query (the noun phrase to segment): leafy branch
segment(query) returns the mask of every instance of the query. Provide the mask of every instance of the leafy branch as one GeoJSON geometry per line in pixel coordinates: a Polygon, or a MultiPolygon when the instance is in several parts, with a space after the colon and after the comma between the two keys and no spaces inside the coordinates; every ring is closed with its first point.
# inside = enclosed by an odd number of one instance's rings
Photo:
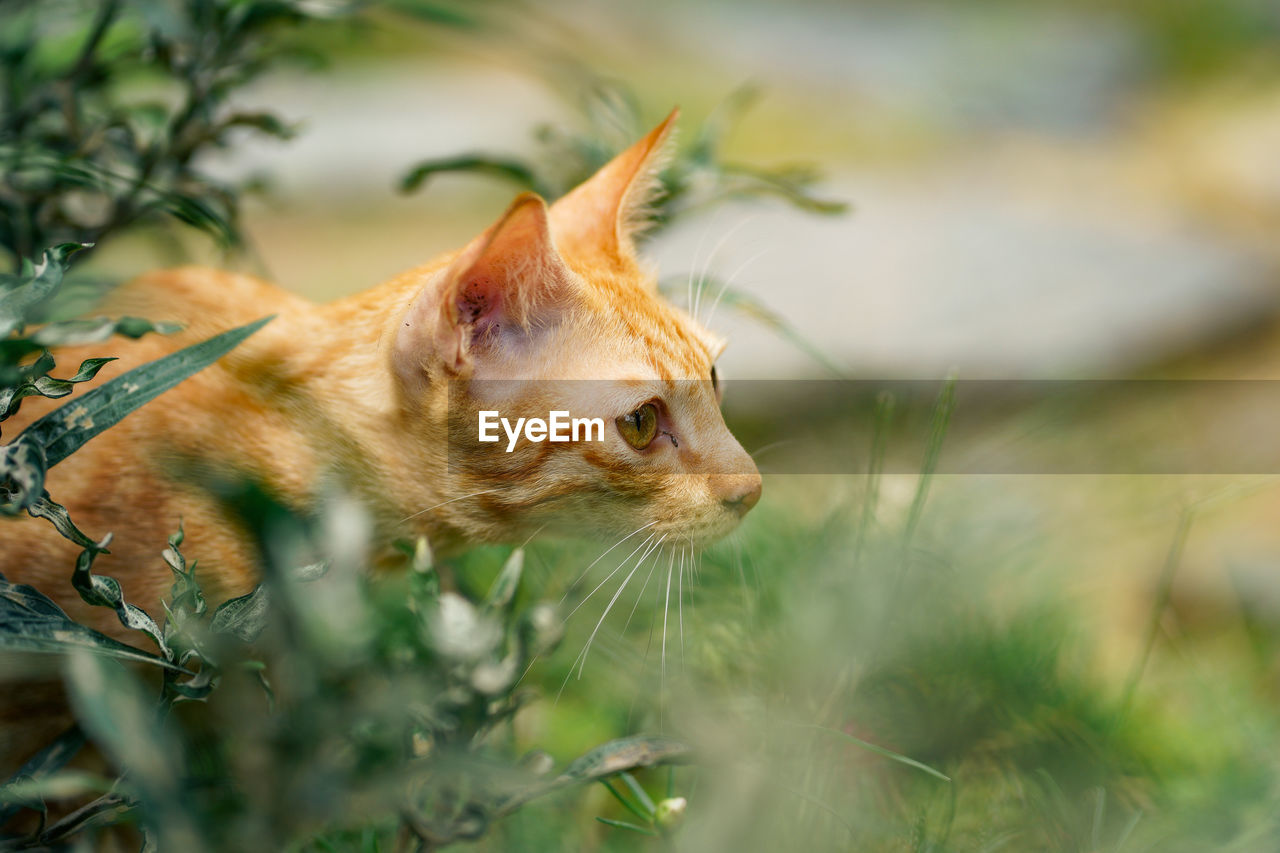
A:
{"type": "MultiPolygon", "coordinates": [[[[728,135],[759,98],[759,88],[745,85],[730,95],[694,133],[692,143],[681,148],[658,176],[662,189],[651,212],[655,232],[691,212],[731,200],[770,197],[780,198],[804,212],[833,216],[847,211],[847,203],[823,198],[814,191],[822,175],[810,166],[761,167],[724,161],[723,148],[728,135]]],[[[589,177],[645,130],[638,102],[628,90],[598,80],[589,90],[583,107],[590,129],[584,132],[567,131],[547,124],[535,128],[534,136],[540,150],[530,158],[477,152],[423,161],[412,167],[401,180],[400,189],[407,194],[421,189],[434,175],[451,172],[482,174],[502,178],[553,201],[589,177]]]]}

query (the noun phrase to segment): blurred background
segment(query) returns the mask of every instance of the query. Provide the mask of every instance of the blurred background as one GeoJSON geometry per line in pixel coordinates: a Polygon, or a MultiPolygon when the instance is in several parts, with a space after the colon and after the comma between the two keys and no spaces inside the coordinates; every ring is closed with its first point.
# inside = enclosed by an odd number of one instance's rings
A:
{"type": "MultiPolygon", "coordinates": [[[[687,135],[742,85],[758,87],[758,101],[726,138],[727,154],[738,163],[819,165],[825,196],[852,204],[851,215],[815,221],[782,208],[728,207],[685,220],[651,250],[665,273],[702,265],[759,296],[835,360],[862,375],[937,375],[954,367],[967,378],[1114,376],[1262,330],[1276,305],[1274,219],[1280,206],[1274,7],[1265,2],[984,2],[976,3],[657,3],[638,8],[606,3],[479,4],[487,27],[443,33],[389,19],[325,38],[328,70],[278,74],[237,97],[236,106],[276,110],[300,131],[291,143],[245,140],[215,165],[221,176],[269,176],[272,195],[250,211],[249,230],[259,266],[286,285],[321,298],[353,292],[465,240],[500,213],[509,188],[469,177],[440,176],[427,191],[402,199],[392,191],[410,164],[467,150],[526,157],[537,151],[533,130],[543,124],[583,126],[582,104],[592,79],[625,87],[642,109],[637,129],[616,118],[612,132],[624,139],[681,105],[687,135]],[[315,253],[317,237],[338,252],[315,253]]],[[[797,377],[813,372],[811,361],[757,327],[724,318],[734,341],[725,370],[738,377],[797,377]]]]}
{"type": "MultiPolygon", "coordinates": [[[[753,96],[724,138],[723,159],[759,167],[817,166],[812,199],[849,204],[844,214],[754,198],[690,210],[646,246],[680,302],[688,278],[731,283],[740,305],[720,304],[710,324],[730,339],[723,374],[748,379],[1272,379],[1280,373],[1280,7],[1267,0],[734,2],[473,3],[475,22],[456,28],[379,13],[307,36],[327,67],[280,71],[236,95],[238,107],[270,110],[299,125],[290,143],[245,138],[202,165],[225,180],[270,179],[242,211],[247,251],[225,256],[199,236],[136,234],[102,248],[91,269],[117,277],[188,258],[245,268],[319,301],[358,291],[466,241],[497,217],[518,187],[500,176],[440,173],[408,195],[396,188],[416,162],[466,153],[537,159],[540,125],[591,131],[624,145],[680,105],[685,138],[753,96]]],[[[878,473],[876,438],[896,428],[884,406],[866,412],[866,475],[769,475],[762,503],[730,541],[711,550],[664,600],[636,576],[578,674],[574,667],[611,591],[586,596],[614,567],[572,583],[599,550],[560,542],[531,545],[529,571],[573,613],[565,645],[526,676],[547,697],[516,717],[513,741],[568,759],[601,740],[636,731],[672,733],[699,746],[709,761],[676,777],[690,804],[674,846],[683,850],[1264,851],[1280,849],[1280,482],[1268,473],[932,475],[947,438],[920,442],[918,473],[878,473]],[[950,781],[882,757],[850,737],[923,761],[950,781]]],[[[659,841],[592,821],[622,811],[599,789],[525,808],[479,845],[485,850],[661,850],[659,841]]],[[[1157,440],[1182,426],[1142,408],[1143,397],[1084,417],[1101,438],[1116,422],[1143,422],[1157,440]]],[[[481,551],[458,565],[482,590],[501,556],[481,551]]],[[[821,417],[823,400],[799,400],[787,417],[821,417]]],[[[1248,430],[1262,446],[1276,441],[1272,422],[1248,430]]],[[[1053,442],[1054,422],[1035,425],[1053,442]]]]}

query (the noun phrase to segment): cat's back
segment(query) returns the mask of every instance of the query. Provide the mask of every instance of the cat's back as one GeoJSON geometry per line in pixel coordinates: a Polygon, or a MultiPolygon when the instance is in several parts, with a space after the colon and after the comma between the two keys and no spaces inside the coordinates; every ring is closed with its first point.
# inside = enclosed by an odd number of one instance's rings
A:
{"type": "Polygon", "coordinates": [[[103,314],[141,316],[153,321],[179,324],[191,335],[210,334],[253,321],[267,315],[294,315],[312,308],[312,304],[273,284],[252,276],[202,266],[185,266],[152,271],[127,282],[110,293],[98,311],[103,314]]]}
{"type": "MultiPolygon", "coordinates": [[[[226,331],[268,317],[274,317],[268,326],[222,361],[188,378],[169,394],[170,399],[207,396],[216,389],[243,381],[232,368],[232,362],[273,362],[285,368],[316,321],[315,305],[270,283],[251,276],[198,266],[186,266],[149,272],[115,288],[94,310],[95,315],[116,317],[133,316],[177,327],[171,334],[148,334],[136,339],[117,336],[102,342],[56,349],[53,353],[62,373],[86,358],[109,357],[116,359],[101,370],[95,380],[78,385],[73,392],[74,397],[126,371],[226,331]]],[[[5,434],[14,435],[48,411],[67,402],[66,398],[52,400],[35,397],[25,400],[19,413],[4,424],[5,434]]],[[[147,420],[156,408],[146,407],[129,418],[135,426],[147,420]]]]}
{"type": "MultiPolygon", "coordinates": [[[[182,518],[201,551],[211,592],[235,593],[252,583],[252,556],[236,538],[221,534],[227,523],[207,500],[169,473],[169,461],[176,456],[260,457],[268,447],[295,444],[290,426],[268,412],[269,388],[282,385],[303,342],[318,335],[315,305],[267,282],[249,276],[201,267],[183,267],[153,271],[116,288],[93,313],[108,316],[137,316],[182,327],[175,334],[148,334],[135,340],[118,336],[98,343],[57,349],[55,375],[66,375],[87,357],[113,357],[94,380],[77,386],[70,399],[27,398],[18,413],[3,424],[4,440],[10,440],[40,416],[122,373],[224,331],[273,315],[275,319],[220,362],[200,371],[101,434],[49,472],[47,484],[53,498],[66,506],[75,522],[95,539],[112,530],[118,539],[95,568],[118,577],[135,600],[152,604],[162,597],[170,581],[156,555],[182,518]]],[[[65,581],[78,549],[43,522],[27,520],[0,525],[0,573],[44,589],[78,619],[114,634],[120,630],[110,610],[83,607],[65,581]]]]}

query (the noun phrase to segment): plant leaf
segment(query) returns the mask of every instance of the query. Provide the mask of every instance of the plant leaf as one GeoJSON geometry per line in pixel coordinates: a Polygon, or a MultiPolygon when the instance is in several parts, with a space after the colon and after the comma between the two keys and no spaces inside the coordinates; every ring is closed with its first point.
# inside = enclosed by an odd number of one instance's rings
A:
{"type": "Polygon", "coordinates": [[[39,419],[21,434],[45,447],[48,468],[57,464],[88,441],[138,408],[193,374],[212,364],[272,319],[267,317],[244,326],[225,332],[129,371],[90,391],[39,419]]]}
{"type": "Polygon", "coordinates": [[[93,379],[103,366],[115,358],[92,358],[85,360],[72,378],[64,380],[45,375],[54,365],[52,356],[46,351],[36,362],[21,371],[21,378],[6,387],[0,387],[0,420],[12,416],[17,410],[22,400],[30,396],[37,395],[55,399],[71,394],[75,384],[93,379]]]}
{"type": "Polygon", "coordinates": [[[179,671],[186,671],[157,655],[125,644],[71,620],[53,601],[31,586],[11,584],[0,574],[0,649],[21,652],[65,654],[75,650],[85,650],[101,656],[146,663],[179,671]]]}
{"type": "Polygon", "coordinates": [[[687,763],[692,760],[692,749],[682,742],[667,738],[652,736],[634,736],[607,742],[570,763],[560,775],[549,781],[539,783],[516,792],[499,801],[492,812],[498,816],[508,814],[535,798],[572,785],[599,780],[629,770],[663,764],[687,763]]]}
{"type": "Polygon", "coordinates": [[[518,590],[522,575],[524,560],[524,550],[517,547],[509,556],[487,594],[483,607],[488,610],[501,610],[507,608],[513,600],[518,590]]]}
{"type": "Polygon", "coordinates": [[[42,327],[31,336],[32,342],[42,347],[75,346],[103,341],[117,334],[136,339],[149,332],[161,334],[171,334],[179,330],[179,326],[169,323],[156,323],[140,318],[127,316],[117,319],[102,317],[85,320],[73,320],[50,324],[42,327]]]}
{"type": "Polygon", "coordinates": [[[5,276],[5,289],[0,292],[0,337],[5,337],[25,323],[27,309],[53,294],[61,284],[69,258],[75,253],[93,244],[64,243],[45,250],[41,263],[26,271],[28,276],[5,276]]]}
{"type": "Polygon", "coordinates": [[[97,374],[104,365],[117,359],[113,357],[105,357],[101,358],[89,358],[82,362],[76,374],[67,381],[73,383],[88,381],[96,377],[97,374]]]}
{"type": "Polygon", "coordinates": [[[15,813],[23,807],[41,809],[43,799],[57,800],[76,798],[91,793],[101,794],[110,791],[115,781],[98,775],[76,770],[64,770],[39,777],[17,779],[0,788],[0,802],[12,803],[4,811],[12,809],[15,813]]]}
{"type": "Polygon", "coordinates": [[[692,751],[688,745],[672,739],[652,736],[637,736],[608,742],[573,761],[557,779],[558,784],[594,780],[636,768],[647,767],[662,763],[682,762],[690,759],[692,751]]]}
{"type": "Polygon", "coordinates": [[[73,726],[25,762],[0,790],[0,821],[0,827],[25,806],[39,809],[39,805],[23,802],[24,796],[14,787],[20,783],[38,782],[58,772],[75,756],[86,741],[78,726],[73,726]]]}
{"type": "Polygon", "coordinates": [[[9,515],[16,515],[30,508],[44,493],[44,485],[47,466],[42,448],[37,444],[19,436],[12,444],[0,446],[0,500],[0,512],[9,515]]]}
{"type": "Polygon", "coordinates": [[[68,658],[65,671],[66,682],[76,717],[88,736],[121,768],[127,772],[131,783],[153,804],[167,800],[179,789],[181,751],[177,748],[171,731],[160,714],[160,708],[144,691],[134,675],[118,664],[78,650],[68,658]]]}
{"type": "Polygon", "coordinates": [[[96,543],[73,523],[66,508],[49,499],[46,493],[31,503],[26,509],[30,515],[50,521],[60,535],[83,548],[77,558],[71,581],[83,601],[92,606],[108,607],[115,610],[120,621],[127,628],[144,632],[156,642],[167,660],[173,660],[174,656],[168,645],[160,628],[144,610],[125,601],[121,586],[115,578],[94,574],[91,566],[99,554],[108,553],[107,546],[112,538],[110,533],[100,543],[96,543]]]}
{"type": "Polygon", "coordinates": [[[952,782],[951,778],[937,770],[921,762],[841,731],[820,725],[796,723],[796,727],[811,729],[828,733],[876,754],[897,762],[920,770],[943,781],[952,782]]]}
{"type": "Polygon", "coordinates": [[[251,593],[227,600],[217,607],[210,622],[210,628],[214,633],[229,634],[246,643],[251,643],[259,636],[266,625],[270,599],[267,587],[260,584],[251,593]]]}
{"type": "Polygon", "coordinates": [[[612,827],[632,831],[641,834],[656,837],[660,834],[655,831],[629,822],[597,816],[595,819],[599,822],[612,827]]]}
{"type": "Polygon", "coordinates": [[[487,174],[507,179],[526,189],[531,190],[545,197],[555,196],[554,191],[545,185],[527,163],[511,158],[478,154],[469,154],[423,161],[412,168],[401,180],[400,187],[401,192],[408,193],[418,190],[433,175],[446,172],[463,172],[487,174]]]}

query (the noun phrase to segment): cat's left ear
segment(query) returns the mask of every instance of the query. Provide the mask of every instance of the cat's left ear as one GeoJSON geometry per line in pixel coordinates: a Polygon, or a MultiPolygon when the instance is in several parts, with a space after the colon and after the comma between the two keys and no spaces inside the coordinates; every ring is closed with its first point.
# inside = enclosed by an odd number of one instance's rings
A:
{"type": "Polygon", "coordinates": [[[552,229],[558,243],[569,252],[602,256],[617,260],[634,257],[634,238],[646,226],[645,211],[660,188],[658,176],[665,162],[669,142],[679,111],[678,107],[660,124],[643,138],[605,165],[590,178],[553,204],[550,210],[552,229]]]}
{"type": "Polygon", "coordinates": [[[443,278],[420,291],[401,322],[394,355],[397,370],[405,380],[418,384],[435,363],[452,375],[468,375],[476,358],[495,351],[499,356],[505,344],[552,321],[552,316],[574,291],[575,275],[565,266],[551,239],[546,202],[532,192],[520,195],[498,221],[464,249],[443,272],[443,278]]]}

